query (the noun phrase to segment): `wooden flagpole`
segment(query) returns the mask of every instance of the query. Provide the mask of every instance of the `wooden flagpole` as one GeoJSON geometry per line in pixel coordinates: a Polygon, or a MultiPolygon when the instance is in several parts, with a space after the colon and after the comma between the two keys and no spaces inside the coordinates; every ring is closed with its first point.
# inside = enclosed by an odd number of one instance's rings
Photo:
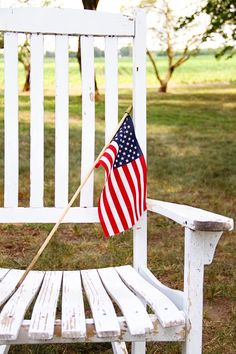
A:
{"type": "Polygon", "coordinates": [[[40,256],[48,244],[60,225],[68,211],[78,196],[81,190],[87,181],[94,169],[100,158],[106,149],[109,145],[111,140],[112,140],[116,133],[119,129],[127,116],[131,113],[132,109],[132,105],[128,107],[128,108],[112,135],[108,142],[103,148],[85,177],[67,205],[63,210],[58,220],[52,229],[42,245],[27,268],[17,284],[15,288],[17,290],[24,280],[29,272],[30,272],[40,256]]]}

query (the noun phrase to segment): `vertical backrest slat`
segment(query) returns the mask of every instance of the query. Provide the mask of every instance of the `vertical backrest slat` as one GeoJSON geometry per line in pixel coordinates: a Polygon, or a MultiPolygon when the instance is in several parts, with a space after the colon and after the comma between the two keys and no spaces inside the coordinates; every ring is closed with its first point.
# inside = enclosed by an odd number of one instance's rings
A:
{"type": "Polygon", "coordinates": [[[107,143],[118,121],[118,41],[117,37],[113,37],[107,36],[105,39],[105,119],[106,123],[105,138],[105,142],[107,143]]]}
{"type": "MultiPolygon", "coordinates": [[[[81,53],[82,75],[82,139],[81,162],[81,181],[85,177],[88,172],[94,161],[95,153],[95,96],[94,73],[94,40],[92,36],[81,36],[81,53]]],[[[81,191],[80,198],[80,207],[88,207],[93,206],[94,175],[92,174],[88,180],[86,184],[81,191]]]]}
{"type": "MultiPolygon", "coordinates": [[[[137,138],[145,157],[146,157],[146,26],[145,13],[141,9],[137,9],[135,19],[135,33],[133,49],[133,114],[137,138]]],[[[138,270],[140,266],[147,266],[147,216],[145,212],[138,224],[134,227],[133,265],[138,270]]]]}
{"type": "Polygon", "coordinates": [[[43,207],[44,183],[44,85],[43,81],[44,71],[43,62],[44,58],[43,35],[41,34],[31,34],[31,71],[30,75],[31,79],[31,89],[30,93],[31,105],[31,117],[30,134],[31,138],[30,143],[30,207],[43,207]]]}
{"type": "Polygon", "coordinates": [[[68,35],[56,35],[55,58],[55,65],[56,87],[55,110],[55,207],[64,207],[68,202],[68,155],[69,153],[68,148],[69,144],[68,139],[69,136],[68,131],[69,127],[68,126],[68,35]]]}
{"type": "Polygon", "coordinates": [[[5,142],[4,181],[4,207],[18,207],[18,190],[19,168],[19,149],[18,126],[18,36],[14,33],[5,33],[4,38],[4,69],[5,105],[4,119],[5,138],[5,142]]]}

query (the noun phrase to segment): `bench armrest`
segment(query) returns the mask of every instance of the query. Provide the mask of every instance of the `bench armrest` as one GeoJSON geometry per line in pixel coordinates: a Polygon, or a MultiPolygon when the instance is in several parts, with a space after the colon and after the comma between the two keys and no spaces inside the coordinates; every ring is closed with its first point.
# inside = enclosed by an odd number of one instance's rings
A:
{"type": "Polygon", "coordinates": [[[151,199],[147,199],[147,210],[154,212],[171,219],[179,224],[192,230],[205,231],[218,231],[233,230],[234,224],[233,219],[224,216],[200,209],[184,205],[172,203],[156,200],[151,199]]]}

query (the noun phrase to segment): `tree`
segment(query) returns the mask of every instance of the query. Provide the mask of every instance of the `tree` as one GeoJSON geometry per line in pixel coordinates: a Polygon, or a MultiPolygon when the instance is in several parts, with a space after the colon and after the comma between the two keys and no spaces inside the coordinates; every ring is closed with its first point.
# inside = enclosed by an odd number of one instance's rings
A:
{"type": "Polygon", "coordinates": [[[147,49],[147,54],[153,67],[156,77],[160,84],[159,92],[165,93],[167,90],[169,82],[172,77],[175,70],[189,59],[191,55],[195,54],[198,50],[201,42],[201,34],[196,31],[195,25],[182,28],[177,28],[177,25],[179,18],[174,12],[170,0],[142,0],[139,6],[146,8],[152,15],[152,19],[153,25],[151,29],[156,44],[160,49],[165,51],[167,58],[167,68],[165,74],[161,74],[159,69],[158,62],[151,51],[152,50],[147,49]]]}
{"type": "Polygon", "coordinates": [[[205,41],[212,37],[215,34],[219,34],[224,40],[224,48],[216,56],[221,56],[227,53],[230,58],[236,51],[236,4],[235,0],[207,0],[204,5],[201,6],[199,10],[195,11],[192,15],[182,18],[180,22],[180,27],[186,26],[194,21],[203,13],[207,14],[209,17],[209,24],[206,29],[205,33],[203,34],[202,41],[205,41]]]}
{"type": "Polygon", "coordinates": [[[0,32],[0,49],[3,49],[4,47],[4,39],[3,32],[0,32]]]}
{"type": "Polygon", "coordinates": [[[23,88],[23,92],[26,92],[30,90],[30,67],[31,69],[30,60],[30,47],[28,35],[26,35],[26,38],[23,44],[19,46],[18,55],[18,60],[23,64],[25,72],[25,80],[23,88]]]}
{"type": "MultiPolygon", "coordinates": [[[[99,0],[82,0],[83,5],[84,9],[91,10],[96,10],[99,2],[99,0]]],[[[94,79],[95,85],[95,100],[97,101],[101,99],[101,98],[98,87],[96,78],[96,74],[94,79]]],[[[79,63],[80,71],[81,73],[81,51],[80,40],[80,36],[78,40],[78,45],[77,58],[79,63]]]]}

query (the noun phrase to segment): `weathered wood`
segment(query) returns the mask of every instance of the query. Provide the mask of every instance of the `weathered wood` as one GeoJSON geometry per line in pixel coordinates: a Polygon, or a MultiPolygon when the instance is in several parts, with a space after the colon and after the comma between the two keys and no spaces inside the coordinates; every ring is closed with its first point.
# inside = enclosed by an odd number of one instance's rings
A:
{"type": "Polygon", "coordinates": [[[17,283],[23,274],[24,272],[23,270],[19,270],[11,269],[2,280],[0,283],[0,306],[12,295],[15,289],[15,287],[17,283]]]}
{"type": "Polygon", "coordinates": [[[9,271],[9,269],[4,268],[0,268],[0,281],[2,281],[2,280],[9,271]]]}
{"type": "MultiPolygon", "coordinates": [[[[135,36],[133,44],[133,116],[136,134],[143,153],[146,159],[146,19],[145,14],[141,9],[136,9],[135,14],[135,36]]],[[[140,266],[147,266],[147,217],[145,212],[139,222],[134,226],[133,241],[133,265],[136,270],[138,270],[140,266]]]]}
{"type": "Polygon", "coordinates": [[[229,231],[233,229],[234,225],[233,219],[224,216],[200,209],[189,206],[155,200],[151,199],[147,199],[148,210],[155,212],[159,214],[167,217],[182,225],[183,226],[193,230],[202,231],[229,231]]]}
{"type": "Polygon", "coordinates": [[[81,282],[80,271],[68,271],[63,273],[62,303],[62,337],[67,338],[76,338],[85,337],[86,333],[86,327],[84,307],[82,291],[81,282]]]}
{"type": "Polygon", "coordinates": [[[150,306],[154,311],[163,327],[169,327],[179,325],[185,323],[185,318],[183,312],[178,310],[176,306],[161,292],[146,281],[130,266],[121,266],[115,268],[123,280],[133,291],[144,299],[150,306]]]}
{"type": "MultiPolygon", "coordinates": [[[[95,96],[94,73],[94,40],[93,36],[86,37],[82,35],[80,39],[81,43],[81,54],[82,76],[82,135],[81,158],[81,180],[83,180],[93,163],[95,159],[95,96]]],[[[89,207],[93,206],[94,177],[94,173],[92,172],[86,184],[81,191],[80,196],[80,207],[89,207]]]]}
{"type": "Polygon", "coordinates": [[[204,240],[204,265],[208,265],[212,263],[216,247],[221,236],[223,232],[209,232],[199,231],[198,233],[200,237],[202,237],[204,240]]]}
{"type": "Polygon", "coordinates": [[[111,134],[118,121],[118,42],[117,37],[112,37],[108,36],[110,37],[105,37],[105,120],[106,124],[105,133],[105,140],[107,144],[111,134]]]}
{"type": "MultiPolygon", "coordinates": [[[[146,153],[146,17],[144,12],[139,9],[135,9],[135,35],[133,43],[133,115],[137,138],[146,159],[146,153]]],[[[142,217],[133,229],[133,266],[138,271],[140,266],[147,266],[147,213],[145,212],[142,217]]],[[[132,354],[145,354],[145,342],[141,343],[134,342],[132,345],[132,354]]]]}
{"type": "Polygon", "coordinates": [[[29,273],[25,280],[19,288],[10,299],[3,308],[0,315],[0,339],[6,339],[16,340],[22,322],[25,314],[29,306],[36,294],[38,290],[44,275],[44,272],[34,272],[29,273]]]}
{"type": "Polygon", "coordinates": [[[204,266],[204,238],[197,231],[193,231],[187,228],[185,230],[185,245],[184,268],[184,309],[186,316],[186,340],[183,346],[183,354],[202,354],[202,332],[203,298],[203,288],[204,266]]]}
{"type": "Polygon", "coordinates": [[[139,335],[144,333],[153,329],[153,327],[149,317],[143,305],[139,299],[127,288],[118,275],[114,268],[104,268],[102,269],[98,269],[99,274],[106,289],[112,298],[113,298],[120,308],[126,320],[128,328],[132,336],[133,335],[139,335]]]}
{"type": "Polygon", "coordinates": [[[5,144],[4,145],[4,207],[8,208],[10,207],[18,207],[18,186],[19,164],[19,149],[18,126],[18,37],[17,33],[5,33],[4,38],[4,131],[5,135],[4,140],[5,144]]]}
{"type": "MultiPolygon", "coordinates": [[[[117,340],[127,342],[131,342],[135,341],[139,343],[145,341],[166,341],[170,342],[175,341],[183,342],[185,338],[185,325],[167,328],[163,328],[157,320],[155,315],[150,315],[151,320],[153,324],[154,330],[150,333],[146,333],[145,335],[135,336],[130,335],[129,331],[126,324],[124,317],[118,317],[118,321],[121,331],[119,337],[115,336],[99,337],[96,331],[93,319],[86,319],[86,331],[87,335],[86,338],[78,338],[74,339],[70,338],[63,338],[61,335],[61,320],[55,320],[54,334],[53,338],[47,341],[47,343],[71,343],[88,342],[93,343],[100,342],[117,342],[117,340]]],[[[46,342],[41,339],[34,339],[30,338],[28,333],[30,324],[30,320],[25,320],[22,325],[17,339],[16,341],[8,341],[7,344],[41,344],[46,342]]],[[[4,342],[0,341],[0,345],[4,342]]]]}
{"type": "Polygon", "coordinates": [[[7,354],[10,348],[10,346],[6,345],[0,345],[0,354],[7,354]]]}
{"type": "Polygon", "coordinates": [[[43,197],[44,199],[44,70],[43,65],[44,55],[43,36],[40,34],[31,34],[31,71],[30,100],[31,104],[30,113],[30,207],[43,207],[44,202],[43,197]]]}
{"type": "Polygon", "coordinates": [[[58,271],[54,271],[45,273],[45,277],[34,307],[32,314],[31,321],[29,329],[29,338],[36,339],[42,339],[40,340],[50,339],[53,337],[57,303],[61,284],[62,272],[58,271]]]}
{"type": "Polygon", "coordinates": [[[93,270],[81,270],[83,284],[93,315],[93,317],[98,338],[99,337],[112,337],[120,335],[120,328],[113,305],[104,288],[97,272],[94,268],[93,270]]]}
{"type": "Polygon", "coordinates": [[[5,9],[1,8],[0,15],[0,31],[36,33],[53,34],[89,35],[104,36],[108,35],[125,37],[134,36],[134,20],[128,17],[118,14],[112,14],[85,10],[50,8],[25,8],[5,9]]]}
{"type": "Polygon", "coordinates": [[[183,310],[183,291],[172,289],[168,287],[159,281],[147,267],[140,267],[139,270],[139,274],[152,285],[162,292],[164,294],[176,305],[179,310],[183,310]]]}
{"type": "Polygon", "coordinates": [[[57,35],[55,38],[55,67],[56,85],[55,108],[55,207],[63,207],[68,204],[69,170],[69,107],[68,84],[68,67],[69,51],[68,36],[64,35],[57,35]]]}
{"type": "Polygon", "coordinates": [[[113,353],[116,354],[128,354],[128,353],[125,342],[113,342],[112,345],[113,353]]]}
{"type": "MultiPolygon", "coordinates": [[[[0,223],[56,223],[61,215],[64,209],[62,208],[46,207],[41,208],[0,208],[0,214],[1,216],[0,223]]],[[[99,222],[97,211],[97,207],[87,208],[71,207],[61,222],[62,223],[95,223],[99,222]]]]}

